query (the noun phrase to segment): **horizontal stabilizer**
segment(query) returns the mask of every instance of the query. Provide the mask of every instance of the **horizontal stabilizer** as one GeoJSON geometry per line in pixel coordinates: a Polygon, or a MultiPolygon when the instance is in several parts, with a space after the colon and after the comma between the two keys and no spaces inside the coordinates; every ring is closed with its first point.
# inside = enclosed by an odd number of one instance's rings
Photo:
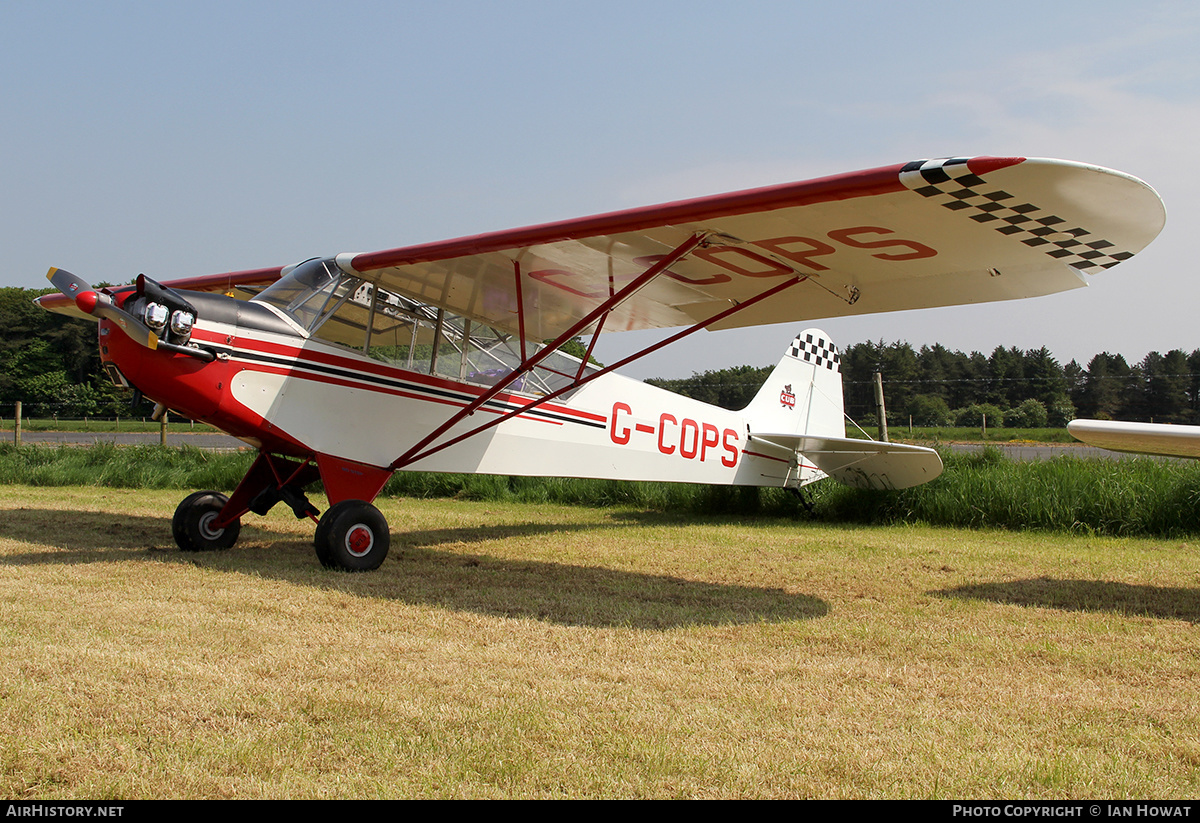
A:
{"type": "Polygon", "coordinates": [[[764,441],[800,453],[819,469],[840,482],[856,488],[893,489],[907,488],[931,481],[941,474],[943,467],[940,457],[935,450],[923,447],[877,441],[843,438],[764,433],[751,433],[751,440],[764,441]]]}
{"type": "Polygon", "coordinates": [[[1068,430],[1072,436],[1090,445],[1115,451],[1179,457],[1200,458],[1200,426],[1142,423],[1078,419],[1068,423],[1068,430]]]}

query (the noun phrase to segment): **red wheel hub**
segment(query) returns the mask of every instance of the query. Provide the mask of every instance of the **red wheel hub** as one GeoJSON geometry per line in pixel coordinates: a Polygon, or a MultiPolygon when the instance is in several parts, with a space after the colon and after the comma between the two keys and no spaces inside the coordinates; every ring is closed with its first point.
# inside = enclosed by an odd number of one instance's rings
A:
{"type": "Polygon", "coordinates": [[[360,556],[368,552],[373,544],[374,540],[372,531],[368,527],[361,525],[357,525],[350,530],[346,538],[346,544],[349,551],[356,556],[360,556]]]}

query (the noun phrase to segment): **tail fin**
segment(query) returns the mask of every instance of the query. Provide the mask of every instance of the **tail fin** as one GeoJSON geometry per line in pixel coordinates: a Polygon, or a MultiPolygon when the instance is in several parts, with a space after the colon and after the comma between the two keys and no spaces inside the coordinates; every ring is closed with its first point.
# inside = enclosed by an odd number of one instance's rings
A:
{"type": "Polygon", "coordinates": [[[747,419],[750,440],[769,444],[794,455],[793,468],[785,486],[803,486],[829,476],[850,486],[879,489],[900,489],[930,481],[942,472],[942,463],[936,451],[923,447],[846,438],[840,360],[836,347],[823,332],[810,328],[797,337],[753,400],[742,413],[747,419]]]}
{"type": "Polygon", "coordinates": [[[845,438],[844,406],[839,352],[826,333],[816,329],[807,329],[795,338],[754,399],[743,411],[753,431],[795,435],[808,435],[845,438]]]}

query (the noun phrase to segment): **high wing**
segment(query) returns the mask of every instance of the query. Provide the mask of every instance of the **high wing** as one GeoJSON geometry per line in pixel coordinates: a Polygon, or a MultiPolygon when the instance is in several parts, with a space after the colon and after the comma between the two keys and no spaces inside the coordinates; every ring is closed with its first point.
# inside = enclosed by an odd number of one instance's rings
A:
{"type": "MultiPolygon", "coordinates": [[[[337,255],[339,267],[385,289],[531,340],[547,340],[570,334],[688,326],[717,329],[1038,296],[1086,285],[1083,275],[1099,272],[1133,256],[1158,235],[1166,216],[1158,194],[1141,180],[1109,169],[1061,160],[977,157],[918,161],[796,183],[737,192],[372,253],[337,255]]],[[[169,287],[248,296],[289,269],[272,268],[167,281],[169,287]]],[[[37,300],[47,310],[85,317],[69,299],[58,293],[37,300]]]]}
{"type": "Polygon", "coordinates": [[[1140,180],[1113,170],[1060,160],[978,157],[919,161],[809,181],[721,195],[392,250],[337,257],[340,266],[386,288],[530,339],[551,339],[561,334],[703,325],[715,329],[1037,296],[1086,285],[1084,278],[1134,256],[1159,233],[1166,218],[1158,193],[1140,180]],[[775,287],[794,283],[739,311],[729,311],[775,287]]]}
{"type": "Polygon", "coordinates": [[[1125,422],[1078,419],[1068,423],[1068,431],[1076,438],[1090,445],[1115,451],[1177,457],[1200,458],[1200,426],[1125,422]]]}

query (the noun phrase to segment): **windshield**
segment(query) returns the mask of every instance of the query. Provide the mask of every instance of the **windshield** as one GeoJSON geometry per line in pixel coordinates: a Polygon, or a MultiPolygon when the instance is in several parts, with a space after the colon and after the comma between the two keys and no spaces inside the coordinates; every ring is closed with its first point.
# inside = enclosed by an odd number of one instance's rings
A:
{"type": "Polygon", "coordinates": [[[289,273],[253,298],[254,301],[270,304],[286,313],[307,330],[311,331],[316,319],[320,318],[338,286],[346,277],[332,260],[315,258],[298,265],[289,273]]]}

